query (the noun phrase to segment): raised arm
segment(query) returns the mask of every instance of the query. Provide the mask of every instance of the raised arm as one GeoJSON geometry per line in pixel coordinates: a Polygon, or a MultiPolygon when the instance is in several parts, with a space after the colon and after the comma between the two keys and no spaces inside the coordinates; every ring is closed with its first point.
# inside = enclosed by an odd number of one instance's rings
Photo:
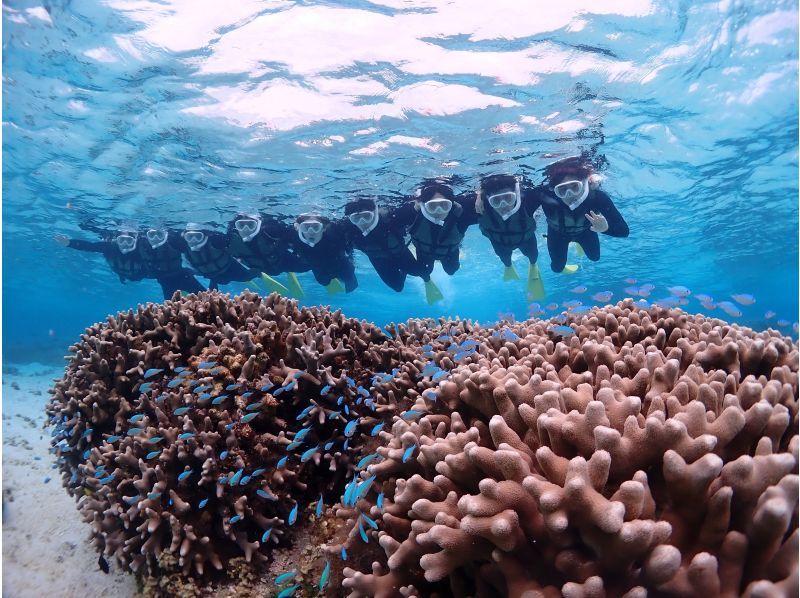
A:
{"type": "Polygon", "coordinates": [[[611,199],[605,192],[598,189],[595,192],[595,211],[599,211],[605,218],[608,224],[608,229],[603,233],[610,236],[619,237],[627,237],[629,234],[629,228],[621,214],[617,209],[611,199]]]}

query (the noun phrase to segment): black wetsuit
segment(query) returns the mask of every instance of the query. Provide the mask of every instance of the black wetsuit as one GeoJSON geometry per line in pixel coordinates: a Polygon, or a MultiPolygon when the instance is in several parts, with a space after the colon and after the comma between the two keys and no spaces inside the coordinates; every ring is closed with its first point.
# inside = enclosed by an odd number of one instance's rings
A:
{"type": "Polygon", "coordinates": [[[347,235],[347,230],[343,222],[334,222],[328,224],[324,230],[321,240],[313,247],[299,240],[297,246],[299,255],[309,266],[319,284],[327,286],[335,277],[344,283],[346,292],[351,292],[358,286],[352,252],[352,246],[347,235]]]}
{"type": "Polygon", "coordinates": [[[598,189],[590,190],[586,200],[578,206],[573,213],[548,187],[541,186],[535,190],[544,211],[548,224],[547,241],[548,249],[551,259],[551,267],[554,272],[561,272],[566,265],[568,246],[571,241],[579,244],[588,258],[593,261],[598,261],[600,257],[599,234],[591,230],[591,224],[585,216],[591,211],[602,214],[606,219],[610,228],[602,234],[617,237],[627,237],[629,233],[627,224],[606,193],[598,189]]]}
{"type": "Polygon", "coordinates": [[[195,270],[201,275],[209,279],[209,289],[217,289],[220,284],[226,284],[234,281],[247,282],[259,273],[249,270],[232,258],[229,252],[229,236],[224,233],[208,231],[203,231],[208,237],[206,242],[199,250],[191,250],[185,240],[181,236],[181,251],[195,270]]]}
{"type": "Polygon", "coordinates": [[[228,231],[230,256],[239,260],[248,268],[271,275],[276,275],[285,272],[304,272],[310,270],[310,265],[299,253],[297,240],[295,232],[291,226],[266,215],[262,215],[262,223],[258,234],[252,239],[246,242],[241,239],[232,222],[228,231]]]}
{"type": "Polygon", "coordinates": [[[201,283],[196,279],[191,271],[183,267],[182,260],[182,240],[178,231],[169,230],[166,242],[155,249],[147,240],[137,242],[137,248],[146,264],[149,271],[160,285],[165,299],[170,298],[176,291],[180,290],[189,293],[195,293],[205,290],[201,283]]]}
{"type": "Polygon", "coordinates": [[[483,235],[489,239],[496,254],[506,267],[510,267],[513,250],[518,249],[529,259],[532,264],[536,262],[538,257],[538,249],[536,235],[536,223],[533,215],[540,205],[538,194],[529,189],[521,188],[520,208],[514,214],[504,221],[494,208],[489,205],[486,197],[483,198],[483,214],[477,214],[477,222],[483,235]]]}
{"type": "Polygon", "coordinates": [[[453,203],[453,207],[441,226],[431,222],[410,203],[403,206],[398,210],[399,222],[410,221],[409,232],[416,250],[416,254],[420,275],[425,281],[429,280],[436,261],[440,261],[446,273],[452,275],[460,268],[459,256],[460,246],[468,227],[476,222],[476,216],[474,208],[474,201],[470,203],[457,198],[453,203]]]}
{"type": "Polygon", "coordinates": [[[137,239],[137,247],[132,251],[123,255],[115,241],[89,241],[77,239],[69,239],[68,247],[82,251],[101,253],[112,271],[117,274],[121,282],[132,281],[140,281],[146,278],[155,278],[149,275],[148,266],[141,254],[140,243],[137,239]]]}
{"type": "Polygon", "coordinates": [[[402,292],[407,275],[420,275],[420,268],[414,256],[408,248],[405,237],[408,224],[400,221],[396,216],[397,212],[393,214],[380,209],[378,224],[365,236],[358,227],[347,221],[345,225],[353,246],[361,251],[367,256],[376,272],[385,284],[397,292],[402,292]]]}

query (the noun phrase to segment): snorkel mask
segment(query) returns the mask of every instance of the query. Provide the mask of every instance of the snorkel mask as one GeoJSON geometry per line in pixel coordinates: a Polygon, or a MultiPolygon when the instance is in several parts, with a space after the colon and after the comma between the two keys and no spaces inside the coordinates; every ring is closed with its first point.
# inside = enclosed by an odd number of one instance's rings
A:
{"type": "Polygon", "coordinates": [[[587,179],[578,180],[573,178],[568,179],[554,186],[553,189],[554,194],[573,212],[587,198],[589,190],[589,185],[587,179]]]}
{"type": "Polygon", "coordinates": [[[363,236],[366,236],[377,226],[379,217],[377,205],[373,210],[365,210],[353,213],[348,216],[349,221],[360,230],[363,236]]]}
{"type": "Polygon", "coordinates": [[[168,237],[168,233],[167,229],[163,228],[149,228],[146,232],[146,237],[152,248],[152,249],[156,249],[166,243],[168,237]]]}
{"type": "Polygon", "coordinates": [[[324,225],[318,216],[309,215],[311,216],[302,216],[295,224],[300,240],[311,247],[314,247],[322,238],[324,230],[324,225]]]}
{"type": "Polygon", "coordinates": [[[137,230],[127,229],[121,229],[114,241],[122,254],[127,254],[135,250],[137,244],[138,234],[137,230]]]}
{"type": "Polygon", "coordinates": [[[453,204],[452,200],[446,198],[436,193],[431,199],[421,204],[421,210],[424,217],[433,223],[442,226],[447,217],[452,209],[453,204]]]}
{"type": "Polygon", "coordinates": [[[243,242],[248,242],[254,238],[260,231],[262,222],[261,216],[257,214],[240,214],[234,222],[234,227],[241,238],[243,242]]]}
{"type": "Polygon", "coordinates": [[[487,197],[487,201],[492,208],[496,211],[503,221],[505,221],[518,211],[521,205],[521,196],[519,180],[516,180],[514,191],[508,190],[501,190],[487,197]]]}
{"type": "Polygon", "coordinates": [[[181,234],[191,251],[198,251],[208,242],[208,236],[202,229],[201,225],[196,223],[187,223],[185,231],[181,234]]]}

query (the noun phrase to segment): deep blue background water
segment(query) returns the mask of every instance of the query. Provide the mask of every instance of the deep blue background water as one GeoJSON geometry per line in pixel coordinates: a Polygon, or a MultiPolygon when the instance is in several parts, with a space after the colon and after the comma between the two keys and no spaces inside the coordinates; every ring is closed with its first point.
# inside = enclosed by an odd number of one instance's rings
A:
{"type": "MultiPolygon", "coordinates": [[[[425,176],[458,176],[457,190],[471,189],[481,175],[502,172],[523,174],[538,182],[544,166],[558,158],[589,150],[605,157],[604,186],[628,221],[632,235],[626,239],[602,238],[602,262],[583,261],[575,276],[550,274],[546,254],[540,260],[549,301],[588,300],[592,291],[609,290],[620,300],[627,276],[658,286],[651,298],[667,296],[666,286],[681,284],[722,301],[734,293],[752,293],[758,301],[735,320],[760,329],[766,327],[765,311],[795,323],[798,309],[797,3],[793,2],[645,2],[559,2],[557,7],[525,2],[429,1],[274,2],[198,0],[151,2],[11,1],[3,6],[3,341],[5,362],[57,362],[84,327],[118,310],[161,297],[153,282],[120,284],[99,256],[59,247],[53,233],[92,239],[77,224],[88,217],[109,226],[122,217],[146,225],[161,221],[176,226],[198,219],[222,225],[239,209],[256,207],[289,217],[313,208],[338,216],[350,193],[367,188],[394,201],[410,194],[425,176]],[[568,292],[578,284],[590,287],[583,297],[568,292]]],[[[400,296],[382,285],[363,256],[356,257],[360,287],[354,294],[330,298],[305,274],[306,304],[331,303],[350,315],[384,322],[416,316],[458,315],[489,322],[510,313],[522,319],[529,308],[522,282],[502,283],[502,267],[476,228],[467,233],[461,270],[450,279],[437,269],[434,278],[447,296],[443,303],[427,306],[420,281],[412,279],[400,296]]],[[[703,311],[694,300],[685,309],[703,311]]]]}

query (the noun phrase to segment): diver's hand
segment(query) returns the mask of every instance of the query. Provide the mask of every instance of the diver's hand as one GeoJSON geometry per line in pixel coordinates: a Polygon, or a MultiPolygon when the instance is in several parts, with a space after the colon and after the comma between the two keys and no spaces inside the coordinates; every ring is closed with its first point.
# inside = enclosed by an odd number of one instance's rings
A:
{"type": "Polygon", "coordinates": [[[54,240],[59,244],[65,247],[69,245],[70,238],[66,235],[60,234],[55,234],[54,236],[54,240]]]}
{"type": "Polygon", "coordinates": [[[597,214],[591,211],[585,215],[587,219],[591,224],[590,230],[591,230],[597,233],[602,233],[606,232],[609,228],[607,220],[601,213],[597,213],[597,214]]]}
{"type": "Polygon", "coordinates": [[[475,210],[477,214],[484,214],[484,205],[482,197],[482,186],[479,184],[476,190],[475,210]]]}

